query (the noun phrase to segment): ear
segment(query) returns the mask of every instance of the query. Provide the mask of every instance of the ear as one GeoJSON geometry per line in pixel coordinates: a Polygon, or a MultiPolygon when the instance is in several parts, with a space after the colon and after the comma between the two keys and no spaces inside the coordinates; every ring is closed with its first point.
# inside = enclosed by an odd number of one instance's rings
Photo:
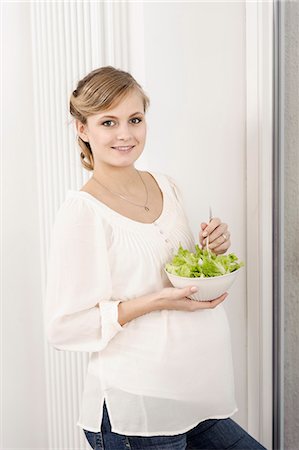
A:
{"type": "Polygon", "coordinates": [[[87,132],[87,126],[82,123],[82,122],[77,119],[76,118],[75,122],[77,133],[80,138],[85,142],[89,142],[89,140],[87,132]]]}

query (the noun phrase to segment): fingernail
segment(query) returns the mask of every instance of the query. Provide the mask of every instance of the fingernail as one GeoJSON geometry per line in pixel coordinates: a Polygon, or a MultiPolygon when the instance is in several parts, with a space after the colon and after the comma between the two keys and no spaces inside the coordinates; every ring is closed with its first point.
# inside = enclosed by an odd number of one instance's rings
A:
{"type": "Polygon", "coordinates": [[[203,237],[207,237],[208,234],[207,231],[204,231],[203,233],[203,237]]]}
{"type": "Polygon", "coordinates": [[[197,292],[198,290],[198,288],[194,286],[195,287],[191,287],[191,292],[197,292]]]}

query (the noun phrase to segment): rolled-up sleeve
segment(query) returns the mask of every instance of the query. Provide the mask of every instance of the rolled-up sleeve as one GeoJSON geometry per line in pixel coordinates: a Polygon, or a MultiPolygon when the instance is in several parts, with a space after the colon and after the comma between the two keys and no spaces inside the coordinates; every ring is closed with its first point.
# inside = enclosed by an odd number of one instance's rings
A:
{"type": "Polygon", "coordinates": [[[93,352],[101,351],[117,333],[125,329],[118,323],[118,305],[120,301],[112,298],[112,288],[107,245],[104,227],[101,218],[89,204],[84,199],[76,197],[67,198],[57,214],[52,231],[47,268],[47,274],[45,300],[45,331],[48,342],[58,350],[93,352]]]}

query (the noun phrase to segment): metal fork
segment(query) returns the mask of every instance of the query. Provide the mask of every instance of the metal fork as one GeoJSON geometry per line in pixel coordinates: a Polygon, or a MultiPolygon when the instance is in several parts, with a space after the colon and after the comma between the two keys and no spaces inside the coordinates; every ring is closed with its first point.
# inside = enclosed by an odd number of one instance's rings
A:
{"type": "MultiPolygon", "coordinates": [[[[213,216],[212,215],[212,210],[210,205],[209,208],[209,224],[211,221],[213,216]]],[[[209,250],[209,235],[208,233],[206,240],[206,249],[209,250]]]]}

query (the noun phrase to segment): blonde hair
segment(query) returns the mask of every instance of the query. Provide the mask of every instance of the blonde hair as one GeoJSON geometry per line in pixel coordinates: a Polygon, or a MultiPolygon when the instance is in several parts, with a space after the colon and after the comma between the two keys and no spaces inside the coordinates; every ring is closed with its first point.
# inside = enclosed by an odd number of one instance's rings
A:
{"type": "MultiPolygon", "coordinates": [[[[133,77],[130,73],[115,68],[111,66],[105,66],[92,71],[79,81],[76,88],[71,95],[70,100],[70,113],[74,118],[79,120],[83,124],[87,124],[87,117],[109,108],[117,105],[128,92],[135,90],[139,92],[143,101],[144,109],[145,113],[150,105],[150,101],[142,88],[133,77]]],[[[78,144],[81,151],[80,154],[81,164],[86,170],[91,171],[94,169],[94,161],[92,151],[89,143],[85,141],[78,136],[78,144]]]]}

